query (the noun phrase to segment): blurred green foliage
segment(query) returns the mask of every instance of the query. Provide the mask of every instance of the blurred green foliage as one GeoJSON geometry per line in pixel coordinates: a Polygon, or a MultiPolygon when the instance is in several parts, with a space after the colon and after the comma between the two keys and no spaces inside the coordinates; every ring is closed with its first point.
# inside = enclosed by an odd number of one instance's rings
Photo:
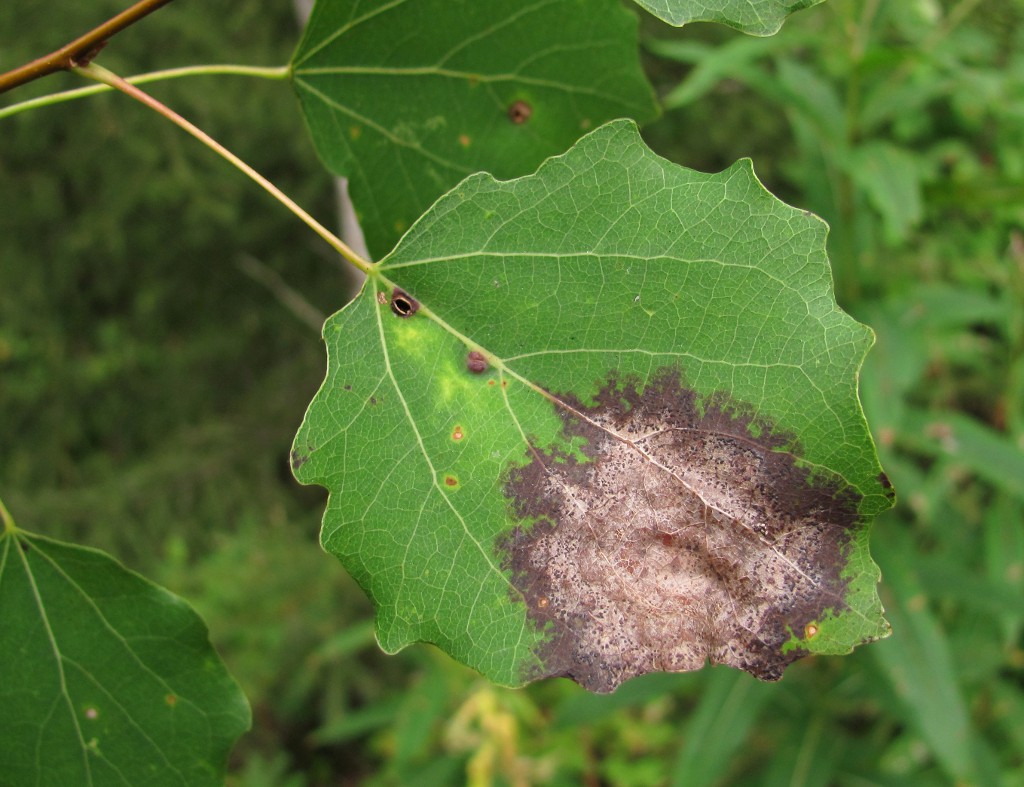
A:
{"type": "MultiPolygon", "coordinates": [[[[321,496],[292,482],[285,459],[291,436],[324,371],[318,337],[238,263],[256,257],[325,314],[343,305],[350,287],[346,272],[307,230],[241,176],[151,112],[110,94],[0,120],[0,490],[22,527],[103,548],[193,601],[254,705],[255,727],[236,750],[233,784],[257,787],[344,784],[999,785],[1024,781],[1024,1],[832,0],[791,18],[778,36],[759,40],[706,24],[675,30],[645,19],[647,67],[667,110],[645,133],[651,145],[679,163],[712,172],[747,154],[771,190],[828,219],[839,301],[879,334],[861,378],[862,399],[901,504],[876,525],[873,541],[894,636],[844,658],[805,660],[771,686],[730,670],[638,677],[610,696],[591,696],[566,681],[548,681],[518,692],[493,687],[426,645],[385,658],[373,641],[370,609],[358,589],[316,545],[321,496]]],[[[212,76],[152,86],[153,92],[251,162],[330,226],[334,210],[332,184],[315,160],[287,84],[212,76]]],[[[298,37],[292,4],[218,1],[172,5],[115,39],[99,61],[122,74],[208,61],[283,65],[298,37]]],[[[41,3],[7,0],[0,10],[0,71],[19,64],[71,38],[124,6],[118,1],[41,3]]],[[[16,100],[76,84],[63,75],[19,90],[16,100]]]]}

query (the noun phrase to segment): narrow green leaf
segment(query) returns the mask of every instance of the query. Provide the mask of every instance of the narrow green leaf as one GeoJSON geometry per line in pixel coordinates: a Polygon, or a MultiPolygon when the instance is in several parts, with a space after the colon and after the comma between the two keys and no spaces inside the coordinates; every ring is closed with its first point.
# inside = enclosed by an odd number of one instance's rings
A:
{"type": "Polygon", "coordinates": [[[753,35],[766,36],[776,33],[787,16],[795,12],[818,4],[824,0],[635,0],[637,4],[664,21],[675,26],[680,26],[697,21],[707,21],[721,23],[753,35]]]}
{"type": "Polygon", "coordinates": [[[973,473],[1019,499],[1024,499],[1024,448],[1017,445],[1006,435],[964,414],[955,412],[932,413],[908,407],[905,426],[905,439],[912,444],[937,456],[944,456],[965,467],[973,473]]]}
{"type": "Polygon", "coordinates": [[[710,674],[707,686],[682,735],[683,745],[672,770],[671,787],[710,787],[720,783],[734,765],[749,731],[757,720],[765,703],[771,695],[771,688],[752,680],[748,676],[726,670],[715,670],[710,674]]]}
{"type": "Polygon", "coordinates": [[[1007,605],[1004,609],[1002,622],[1009,641],[1014,641],[1024,621],[1024,604],[1018,603],[1024,596],[1024,529],[1021,525],[1024,520],[1024,504],[1006,495],[998,495],[992,502],[985,516],[984,540],[985,562],[989,580],[997,586],[1006,589],[1006,596],[1019,599],[1015,608],[1007,605]]]}
{"type": "Polygon", "coordinates": [[[859,186],[882,218],[886,239],[893,245],[904,242],[909,232],[923,219],[922,179],[924,172],[917,153],[889,142],[871,141],[856,146],[843,161],[843,165],[851,179],[859,186]]]}
{"type": "Polygon", "coordinates": [[[975,766],[971,750],[971,729],[965,701],[956,679],[949,642],[943,630],[929,609],[928,600],[914,572],[909,556],[913,554],[913,547],[905,536],[890,531],[884,541],[888,546],[879,561],[885,571],[886,610],[898,635],[870,650],[904,710],[904,716],[923,737],[933,757],[952,779],[975,784],[975,766]]]}
{"type": "Polygon", "coordinates": [[[293,79],[314,143],[324,163],[335,174],[349,176],[352,197],[372,254],[382,256],[434,200],[470,173],[486,170],[501,178],[532,172],[545,158],[567,149],[581,134],[615,117],[630,116],[643,123],[657,114],[652,92],[639,65],[636,18],[616,0],[550,0],[526,5],[518,0],[362,0],[318,0],[293,59],[293,79]]]}
{"type": "Polygon", "coordinates": [[[299,479],[331,490],[321,541],[339,557],[377,605],[378,640],[389,653],[425,639],[505,685],[548,675],[569,675],[591,689],[607,691],[637,673],[698,669],[709,658],[771,680],[803,653],[841,653],[887,633],[875,587],[879,575],[867,552],[868,525],[892,500],[856,398],[856,376],[872,334],[836,307],[824,250],[825,224],[767,194],[745,161],[713,176],[685,170],[653,155],[631,122],[618,120],[592,133],[532,176],[502,183],[485,174],[472,176],[436,204],[373,271],[362,294],[325,324],[329,371],[294,442],[293,466],[299,479]]]}
{"type": "Polygon", "coordinates": [[[763,777],[760,783],[766,787],[785,785],[789,787],[825,787],[839,783],[837,777],[837,752],[843,741],[843,736],[839,729],[829,723],[825,714],[810,714],[799,722],[793,720],[790,735],[782,738],[784,742],[781,749],[773,754],[770,765],[763,769],[763,777]]]}
{"type": "Polygon", "coordinates": [[[101,552],[19,532],[0,535],[0,649],[4,662],[0,679],[0,781],[5,784],[102,785],[222,785],[227,756],[235,740],[250,726],[248,703],[210,645],[204,624],[185,602],[126,569],[101,552]]]}

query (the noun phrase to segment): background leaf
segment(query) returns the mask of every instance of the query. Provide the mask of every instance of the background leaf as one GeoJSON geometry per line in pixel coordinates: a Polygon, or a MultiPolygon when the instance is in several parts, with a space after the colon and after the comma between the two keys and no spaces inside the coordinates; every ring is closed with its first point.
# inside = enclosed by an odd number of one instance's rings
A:
{"type": "MultiPolygon", "coordinates": [[[[638,667],[588,679],[547,652],[559,622],[544,626],[529,618],[550,599],[521,583],[511,541],[540,528],[513,487],[534,459],[546,474],[588,464],[602,435],[577,438],[565,431],[558,412],[589,410],[600,397],[633,401],[631,397],[661,385],[668,368],[692,386],[700,411],[723,413],[720,430],[740,429],[750,446],[759,438],[777,447],[763,456],[794,456],[812,479],[839,483],[817,518],[836,515],[843,494],[853,493],[856,523],[844,543],[835,601],[808,630],[790,631],[791,640],[764,646],[782,663],[804,652],[841,653],[887,632],[876,594],[877,571],[867,554],[867,522],[891,504],[856,397],[856,373],[872,335],[840,311],[833,300],[820,220],[780,203],[760,186],[746,162],[713,176],[681,169],[653,155],[640,140],[634,124],[622,121],[605,125],[530,177],[503,183],[483,174],[471,177],[435,205],[375,270],[360,297],[325,324],[329,372],[294,443],[293,464],[300,481],[325,485],[331,494],[321,536],[326,549],[339,557],[377,605],[379,642],[391,653],[416,640],[430,641],[502,684],[514,685],[541,674],[569,672],[593,688],[607,690],[638,667]],[[490,366],[476,375],[466,365],[474,351],[490,366]]],[[[678,408],[686,393],[668,393],[665,408],[678,408]]]]}
{"type": "Polygon", "coordinates": [[[698,21],[719,22],[753,35],[766,36],[778,31],[786,17],[792,13],[818,4],[824,0],[634,0],[642,7],[664,21],[676,26],[698,21]]]}
{"type": "Polygon", "coordinates": [[[85,784],[222,785],[228,752],[250,723],[248,703],[208,642],[206,626],[185,602],[124,568],[101,552],[19,532],[0,536],[0,653],[4,653],[4,666],[0,673],[0,756],[5,784],[85,784]]]}
{"type": "Polygon", "coordinates": [[[316,149],[331,172],[349,177],[352,197],[372,254],[382,256],[435,199],[467,175],[482,170],[503,178],[527,174],[547,157],[562,152],[583,133],[614,117],[628,116],[643,122],[656,115],[652,92],[639,66],[635,17],[614,0],[565,0],[525,5],[517,0],[422,0],[350,2],[318,0],[293,60],[293,79],[316,149]]]}

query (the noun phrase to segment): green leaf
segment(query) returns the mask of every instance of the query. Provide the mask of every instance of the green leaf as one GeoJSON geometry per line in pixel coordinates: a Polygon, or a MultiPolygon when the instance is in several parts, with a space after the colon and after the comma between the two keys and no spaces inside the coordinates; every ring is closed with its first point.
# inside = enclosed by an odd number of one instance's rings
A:
{"type": "Polygon", "coordinates": [[[371,273],[362,294],[325,324],[329,371],[293,444],[293,467],[299,480],[330,489],[321,540],[375,600],[379,643],[390,653],[418,640],[432,642],[502,684],[516,685],[545,675],[569,675],[592,690],[607,691],[633,674],[698,669],[708,658],[775,680],[786,664],[806,653],[840,653],[887,633],[875,589],[878,573],[867,552],[868,524],[892,499],[857,400],[855,379],[872,334],[838,309],[832,293],[823,221],[779,202],[761,187],[746,160],[715,176],[688,171],[653,155],[629,120],[600,127],[532,176],[503,183],[483,173],[470,177],[435,205],[371,273]]]}
{"type": "Polygon", "coordinates": [[[776,33],[787,16],[795,12],[818,4],[824,0],[635,0],[637,4],[664,21],[675,26],[681,26],[691,22],[702,21],[718,22],[753,35],[766,36],[776,33]]]}
{"type": "Polygon", "coordinates": [[[738,673],[724,670],[715,670],[710,674],[706,688],[689,721],[685,732],[681,737],[684,742],[673,766],[671,781],[672,787],[709,787],[721,783],[735,765],[738,753],[772,693],[770,688],[738,673]]]}
{"type": "Polygon", "coordinates": [[[984,783],[975,779],[976,766],[971,749],[972,730],[966,702],[957,681],[949,639],[936,617],[929,610],[928,599],[916,576],[911,559],[915,550],[909,538],[894,529],[884,537],[888,547],[881,562],[886,576],[886,607],[899,635],[873,649],[872,655],[904,710],[904,717],[920,732],[935,759],[942,765],[951,779],[960,783],[984,783]]]}
{"type": "Polygon", "coordinates": [[[921,189],[922,170],[916,153],[888,142],[872,141],[855,147],[842,163],[850,176],[881,216],[887,241],[894,245],[901,243],[906,239],[911,231],[923,219],[924,211],[921,189]]]}
{"type": "Polygon", "coordinates": [[[947,457],[976,475],[1019,499],[1024,500],[1024,450],[1009,437],[965,414],[950,411],[933,413],[916,408],[907,408],[904,440],[918,449],[938,457],[947,457]]]}
{"type": "Polygon", "coordinates": [[[233,743],[250,725],[250,712],[245,698],[210,645],[204,623],[185,602],[128,570],[97,550],[68,545],[19,531],[0,535],[0,645],[4,663],[0,676],[0,758],[3,784],[106,785],[222,785],[227,757],[233,743]]]}
{"type": "Polygon", "coordinates": [[[390,250],[402,233],[442,194],[471,173],[484,170],[503,178],[530,173],[547,157],[564,151],[583,133],[615,117],[630,116],[643,123],[656,115],[652,92],[639,65],[636,18],[616,0],[551,0],[527,5],[518,0],[403,0],[362,1],[318,0],[293,59],[294,83],[318,154],[333,173],[349,177],[352,199],[372,253],[379,256],[390,250]]]}

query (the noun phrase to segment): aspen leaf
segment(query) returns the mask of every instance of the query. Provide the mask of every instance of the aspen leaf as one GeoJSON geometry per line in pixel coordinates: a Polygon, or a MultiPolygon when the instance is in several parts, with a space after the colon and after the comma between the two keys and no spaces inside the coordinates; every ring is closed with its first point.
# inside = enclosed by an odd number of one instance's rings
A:
{"type": "Polygon", "coordinates": [[[806,653],[838,654],[888,633],[876,591],[878,571],[868,554],[868,525],[893,502],[857,398],[857,374],[873,335],[836,306],[824,246],[826,227],[820,219],[779,202],[759,184],[747,160],[711,176],[684,169],[653,155],[629,120],[600,127],[530,176],[506,182],[474,174],[437,202],[371,272],[361,294],[325,324],[328,371],[293,445],[293,466],[300,482],[322,484],[330,493],[321,539],[375,601],[380,645],[390,653],[416,641],[432,642],[501,684],[517,685],[542,676],[565,675],[598,692],[649,671],[698,669],[707,661],[732,665],[764,679],[778,679],[786,665],[806,653]]]}
{"type": "Polygon", "coordinates": [[[193,786],[223,784],[229,749],[250,724],[249,705],[208,641],[205,624],[184,601],[125,568],[101,552],[18,531],[0,534],[0,651],[4,659],[0,677],[0,782],[7,784],[52,784],[85,785],[132,784],[193,786]]]}
{"type": "Polygon", "coordinates": [[[503,178],[529,174],[547,157],[562,152],[586,132],[613,118],[629,116],[643,123],[657,114],[652,91],[639,64],[636,16],[615,0],[551,0],[527,5],[518,0],[361,0],[318,0],[293,58],[293,81],[316,149],[329,170],[348,177],[351,196],[372,254],[382,256],[435,200],[469,174],[484,170],[503,178]]]}

